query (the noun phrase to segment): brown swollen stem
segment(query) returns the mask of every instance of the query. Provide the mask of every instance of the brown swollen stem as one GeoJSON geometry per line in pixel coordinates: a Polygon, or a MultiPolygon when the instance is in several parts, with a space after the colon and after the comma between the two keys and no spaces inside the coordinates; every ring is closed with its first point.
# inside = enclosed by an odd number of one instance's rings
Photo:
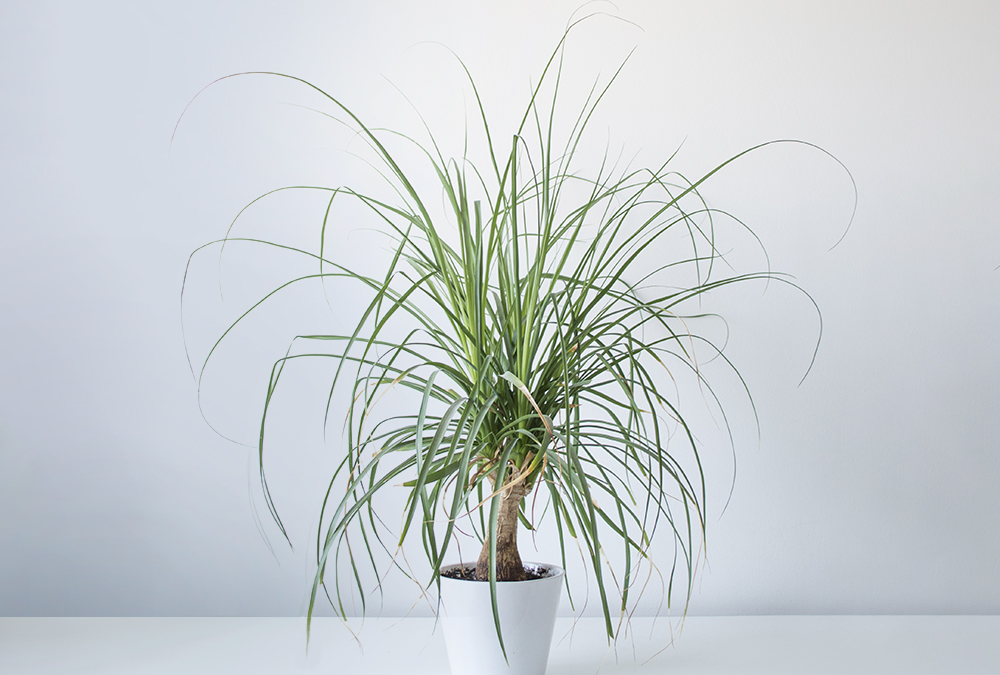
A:
{"type": "MultiPolygon", "coordinates": [[[[526,578],[517,545],[518,515],[520,504],[530,490],[527,480],[518,480],[521,474],[516,467],[510,466],[504,481],[505,487],[500,496],[501,500],[497,523],[496,546],[496,581],[520,581],[526,578]]],[[[485,581],[489,579],[489,562],[490,552],[489,539],[487,536],[476,565],[476,579],[485,581]]]]}

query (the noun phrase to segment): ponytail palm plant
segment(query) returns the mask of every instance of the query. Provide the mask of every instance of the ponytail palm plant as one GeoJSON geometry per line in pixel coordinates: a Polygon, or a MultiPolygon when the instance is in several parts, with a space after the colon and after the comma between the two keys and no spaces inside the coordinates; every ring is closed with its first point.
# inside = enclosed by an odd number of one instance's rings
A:
{"type": "MultiPolygon", "coordinates": [[[[537,529],[535,502],[553,525],[563,560],[575,539],[594,578],[609,635],[614,633],[612,617],[625,610],[639,562],[649,562],[650,540],[662,529],[677,543],[666,586],[668,602],[679,571],[688,597],[707,517],[701,451],[673,383],[683,373],[713,398],[699,354],[729,362],[708,335],[698,332],[711,291],[752,280],[782,278],[769,271],[722,274],[712,212],[698,190],[714,174],[755,147],[734,156],[694,181],[685,179],[666,162],[653,168],[620,168],[605,159],[592,167],[579,167],[580,145],[592,116],[617,75],[594,89],[568,125],[558,125],[556,112],[565,35],[550,58],[514,132],[495,137],[472,76],[469,80],[477,107],[484,161],[446,159],[432,136],[426,144],[366,124],[337,99],[307,81],[274,72],[267,75],[294,80],[323,96],[327,115],[351,127],[366,143],[393,198],[345,187],[281,188],[322,191],[329,201],[319,228],[318,253],[260,240],[242,240],[298,252],[316,267],[269,292],[235,321],[212,346],[199,371],[241,321],[290,285],[314,283],[349,285],[366,291],[364,309],[352,330],[298,336],[271,370],[260,424],[259,459],[265,498],[276,525],[289,537],[267,488],[264,468],[266,419],[284,369],[295,362],[323,360],[332,364],[327,413],[338,394],[348,407],[343,445],[320,514],[309,618],[322,592],[342,615],[345,584],[364,594],[362,562],[375,567],[379,549],[392,556],[409,540],[418,539],[432,571],[421,583],[434,586],[460,532],[472,532],[481,542],[474,577],[491,585],[495,604],[496,583],[525,579],[518,543],[519,523],[537,529]],[[338,205],[346,199],[360,204],[390,239],[392,254],[384,269],[370,271],[339,264],[328,256],[338,205]],[[373,501],[385,490],[407,491],[399,529],[388,527],[373,501]],[[382,418],[376,405],[389,389],[415,391],[413,408],[382,418]],[[620,546],[619,573],[607,578],[606,542],[620,546]],[[418,148],[419,163],[405,166],[393,144],[418,148]],[[436,177],[435,189],[422,192],[415,171],[436,177]]],[[[231,233],[207,246],[240,240],[231,233]]]]}

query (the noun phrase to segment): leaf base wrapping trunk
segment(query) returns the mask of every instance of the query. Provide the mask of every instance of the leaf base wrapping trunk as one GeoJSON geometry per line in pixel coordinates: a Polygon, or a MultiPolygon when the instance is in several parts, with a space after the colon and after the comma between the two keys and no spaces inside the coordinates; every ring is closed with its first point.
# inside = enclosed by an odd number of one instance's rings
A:
{"type": "MultiPolygon", "coordinates": [[[[496,542],[496,581],[524,581],[526,576],[517,545],[518,514],[521,503],[530,490],[525,479],[512,485],[520,475],[520,471],[511,466],[505,481],[505,487],[502,493],[497,525],[496,542]]],[[[490,570],[490,542],[487,536],[475,567],[477,580],[488,581],[490,570]]]]}

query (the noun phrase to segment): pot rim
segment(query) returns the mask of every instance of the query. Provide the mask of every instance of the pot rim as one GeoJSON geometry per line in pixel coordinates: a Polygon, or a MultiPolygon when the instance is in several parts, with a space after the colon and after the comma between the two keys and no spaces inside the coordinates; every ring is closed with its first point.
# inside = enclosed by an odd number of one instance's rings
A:
{"type": "MultiPolygon", "coordinates": [[[[499,584],[535,583],[558,579],[565,575],[565,570],[556,564],[523,561],[523,566],[535,573],[543,575],[538,578],[519,581],[498,581],[499,584]]],[[[439,570],[441,582],[459,582],[488,583],[488,581],[481,581],[476,579],[458,578],[444,576],[443,572],[459,569],[475,568],[475,562],[460,562],[441,566],[439,570]]]]}

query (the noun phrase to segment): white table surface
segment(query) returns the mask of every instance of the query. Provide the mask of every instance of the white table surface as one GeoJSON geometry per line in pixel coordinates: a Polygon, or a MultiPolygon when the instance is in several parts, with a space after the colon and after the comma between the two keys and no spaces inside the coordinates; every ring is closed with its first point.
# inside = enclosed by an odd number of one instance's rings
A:
{"type": "MultiPolygon", "coordinates": [[[[677,636],[676,621],[633,619],[630,635],[609,649],[600,619],[559,619],[547,675],[640,673],[682,675],[793,674],[1000,674],[1000,616],[744,616],[740,617],[688,617],[677,636]],[[672,629],[677,640],[669,646],[672,629]]],[[[305,649],[304,618],[0,618],[0,674],[29,674],[237,674],[244,675],[288,673],[447,675],[448,669],[443,639],[432,618],[350,620],[348,624],[327,617],[315,620],[309,653],[305,649]]]]}

